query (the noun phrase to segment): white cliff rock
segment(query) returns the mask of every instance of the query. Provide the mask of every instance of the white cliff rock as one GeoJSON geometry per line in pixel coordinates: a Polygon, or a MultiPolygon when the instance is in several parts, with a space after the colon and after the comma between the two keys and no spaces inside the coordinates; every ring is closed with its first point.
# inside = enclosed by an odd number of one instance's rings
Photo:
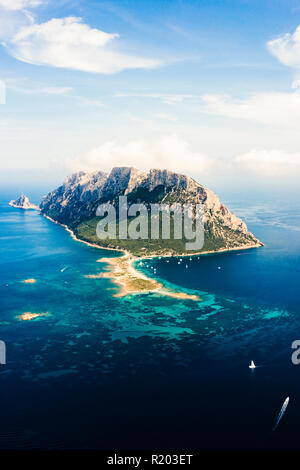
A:
{"type": "Polygon", "coordinates": [[[84,221],[95,217],[97,206],[105,202],[111,202],[117,205],[119,195],[127,195],[129,203],[138,202],[147,204],[154,203],[169,203],[178,202],[182,204],[203,204],[205,229],[208,242],[208,247],[215,246],[219,249],[228,247],[251,246],[258,246],[262,243],[249,232],[245,223],[221,203],[217,195],[188,176],[166,170],[152,169],[147,173],[130,167],[116,167],[108,174],[101,171],[90,173],[80,172],[69,176],[61,186],[44,197],[41,203],[41,212],[59,222],[67,225],[72,228],[84,221]]]}
{"type": "Polygon", "coordinates": [[[16,208],[27,209],[39,210],[41,209],[37,206],[31,203],[30,202],[29,198],[23,194],[16,200],[11,200],[9,203],[9,205],[16,208]]]}

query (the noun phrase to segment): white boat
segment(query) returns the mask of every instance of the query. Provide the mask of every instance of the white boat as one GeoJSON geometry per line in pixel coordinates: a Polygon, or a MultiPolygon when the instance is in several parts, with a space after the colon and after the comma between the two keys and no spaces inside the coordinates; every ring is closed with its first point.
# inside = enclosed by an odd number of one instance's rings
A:
{"type": "Polygon", "coordinates": [[[249,366],[250,369],[255,369],[256,367],[256,366],[253,360],[251,360],[251,364],[249,366]]]}
{"type": "Polygon", "coordinates": [[[279,414],[275,425],[272,431],[275,431],[279,424],[283,416],[284,415],[288,405],[289,401],[289,397],[287,397],[283,404],[279,414]]]}

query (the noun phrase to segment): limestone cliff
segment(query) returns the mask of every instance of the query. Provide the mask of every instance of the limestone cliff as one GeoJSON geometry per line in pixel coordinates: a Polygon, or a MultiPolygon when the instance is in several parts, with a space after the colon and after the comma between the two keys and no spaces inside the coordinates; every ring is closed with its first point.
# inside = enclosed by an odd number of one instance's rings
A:
{"type": "Polygon", "coordinates": [[[23,194],[16,200],[11,200],[9,203],[10,206],[17,208],[26,209],[40,210],[41,209],[37,206],[31,203],[28,197],[23,194]]]}
{"type": "MultiPolygon", "coordinates": [[[[229,210],[212,191],[206,188],[188,176],[165,170],[152,169],[148,172],[140,171],[134,168],[121,167],[113,168],[109,174],[100,171],[92,173],[79,172],[67,178],[62,186],[45,196],[40,205],[42,213],[49,216],[53,219],[72,228],[79,237],[92,242],[113,247],[120,246],[130,250],[130,244],[124,245],[120,242],[105,244],[96,237],[95,225],[97,220],[95,216],[98,205],[104,202],[111,202],[117,205],[118,197],[126,194],[129,203],[139,202],[148,205],[152,203],[160,203],[171,204],[175,202],[182,203],[203,204],[205,228],[205,244],[202,251],[216,251],[241,247],[259,246],[263,244],[248,230],[246,224],[229,210]]],[[[166,245],[164,240],[152,247],[150,241],[146,248],[140,248],[144,241],[135,241],[133,252],[138,253],[140,249],[164,253],[176,253],[184,251],[178,243],[166,245]]]]}

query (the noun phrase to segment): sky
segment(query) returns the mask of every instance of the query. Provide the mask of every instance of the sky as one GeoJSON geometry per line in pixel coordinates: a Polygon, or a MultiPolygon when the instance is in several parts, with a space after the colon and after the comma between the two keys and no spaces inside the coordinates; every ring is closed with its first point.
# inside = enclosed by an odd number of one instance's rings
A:
{"type": "Polygon", "coordinates": [[[141,169],[164,168],[191,175],[201,183],[214,189],[225,187],[238,191],[245,187],[297,188],[300,172],[300,0],[0,0],[0,104],[0,172],[0,184],[6,186],[13,183],[56,186],[69,174],[76,171],[110,170],[114,166],[134,166],[141,169]]]}

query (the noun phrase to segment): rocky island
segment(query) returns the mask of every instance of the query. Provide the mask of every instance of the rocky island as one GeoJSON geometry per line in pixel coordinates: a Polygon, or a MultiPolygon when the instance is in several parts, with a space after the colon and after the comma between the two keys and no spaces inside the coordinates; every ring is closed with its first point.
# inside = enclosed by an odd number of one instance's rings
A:
{"type": "Polygon", "coordinates": [[[201,185],[190,177],[165,170],[152,169],[147,173],[134,168],[120,167],[114,169],[108,174],[101,171],[90,173],[80,172],[69,176],[61,186],[44,197],[40,205],[41,213],[72,230],[78,239],[107,248],[125,250],[138,257],[140,256],[175,255],[191,254],[185,250],[185,239],[142,239],[134,240],[130,239],[100,240],[96,233],[96,227],[100,218],[96,216],[96,209],[100,204],[109,203],[117,207],[119,196],[127,196],[128,204],[142,203],[148,207],[153,203],[166,204],[202,204],[204,212],[205,242],[200,252],[214,252],[240,248],[257,247],[263,245],[253,234],[249,232],[245,223],[231,212],[227,208],[212,191],[201,185]]]}
{"type": "Polygon", "coordinates": [[[99,260],[106,262],[110,267],[110,273],[89,274],[85,276],[93,280],[102,277],[112,277],[121,288],[120,295],[135,293],[154,291],[180,298],[199,300],[197,296],[167,291],[162,285],[153,279],[149,279],[134,269],[134,262],[138,259],[149,257],[189,256],[194,255],[260,247],[264,244],[248,231],[246,224],[226,207],[213,192],[188,176],[165,170],[152,169],[148,173],[129,167],[116,167],[108,174],[102,171],[87,173],[82,171],[69,176],[62,185],[44,197],[40,205],[41,214],[55,222],[64,226],[76,240],[84,242],[97,247],[122,251],[126,255],[122,257],[99,260]],[[201,250],[195,254],[186,250],[186,239],[166,239],[161,238],[155,239],[121,239],[117,236],[113,239],[100,240],[96,233],[96,226],[100,219],[96,214],[97,207],[101,204],[109,203],[117,207],[119,196],[127,196],[128,204],[141,203],[149,207],[153,203],[168,204],[202,204],[204,216],[204,244],[201,250]]]}
{"type": "Polygon", "coordinates": [[[9,205],[13,207],[28,210],[26,209],[39,210],[41,209],[38,206],[31,203],[28,197],[23,194],[16,200],[11,200],[9,203],[9,205]]]}

